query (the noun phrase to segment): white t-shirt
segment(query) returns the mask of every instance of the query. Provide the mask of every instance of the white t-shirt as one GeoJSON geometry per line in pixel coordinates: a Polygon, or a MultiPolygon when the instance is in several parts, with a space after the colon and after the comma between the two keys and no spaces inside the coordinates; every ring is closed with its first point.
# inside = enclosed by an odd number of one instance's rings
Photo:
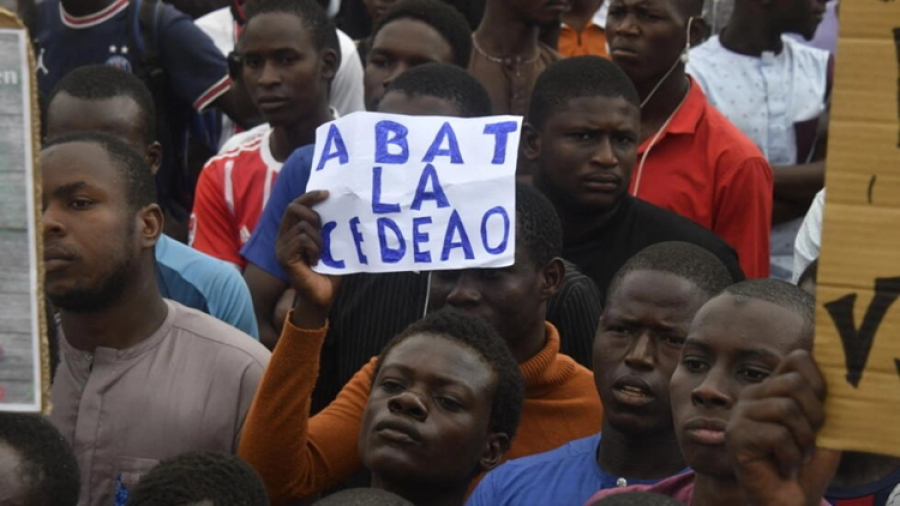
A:
{"type": "Polygon", "coordinates": [[[824,205],[825,197],[825,191],[823,188],[816,196],[808,212],[804,218],[796,239],[794,248],[792,282],[797,283],[799,278],[810,263],[819,257],[821,244],[824,205]]]}
{"type": "MultiPolygon", "coordinates": [[[[341,52],[341,63],[331,84],[330,104],[341,116],[365,109],[363,79],[363,67],[357,55],[356,44],[348,35],[338,29],[337,34],[341,52]]],[[[236,40],[235,25],[230,9],[226,7],[212,12],[196,20],[195,24],[212,39],[217,48],[226,56],[234,49],[236,40]]],[[[223,116],[223,128],[221,136],[223,145],[235,132],[234,123],[228,118],[223,116]]]]}

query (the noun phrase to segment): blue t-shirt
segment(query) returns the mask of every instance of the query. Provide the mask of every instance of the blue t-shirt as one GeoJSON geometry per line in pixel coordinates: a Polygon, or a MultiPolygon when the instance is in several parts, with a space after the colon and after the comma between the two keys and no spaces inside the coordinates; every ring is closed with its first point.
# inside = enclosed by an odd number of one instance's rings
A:
{"type": "Polygon", "coordinates": [[[304,194],[309,180],[314,152],[314,145],[307,145],[294,151],[285,162],[272,189],[267,203],[251,237],[241,250],[241,255],[249,262],[288,284],[289,279],[278,263],[275,251],[276,238],[285,210],[292,201],[304,194]]]}
{"type": "MultiPolygon", "coordinates": [[[[550,451],[506,462],[486,475],[469,498],[465,506],[517,506],[534,505],[581,506],[598,491],[618,486],[619,477],[609,475],[600,468],[596,456],[602,435],[599,434],[574,441],[550,451]]],[[[656,483],[661,480],[629,480],[624,485],[656,483]]]]}
{"type": "Polygon", "coordinates": [[[158,286],[162,296],[203,312],[233,326],[259,340],[257,323],[248,287],[235,267],[189,247],[164,235],[157,242],[155,250],[157,265],[156,274],[158,286]]]}
{"type": "Polygon", "coordinates": [[[831,504],[837,506],[891,506],[900,505],[900,467],[880,480],[868,484],[856,486],[830,486],[825,493],[825,499],[831,504]]]}

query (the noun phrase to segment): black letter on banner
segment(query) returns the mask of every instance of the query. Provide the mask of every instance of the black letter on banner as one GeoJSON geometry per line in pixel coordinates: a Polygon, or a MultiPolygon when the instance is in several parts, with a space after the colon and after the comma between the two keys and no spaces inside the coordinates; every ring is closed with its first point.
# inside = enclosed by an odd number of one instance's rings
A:
{"type": "Polygon", "coordinates": [[[847,372],[846,379],[854,388],[858,388],[877,331],[888,309],[900,295],[900,277],[894,278],[878,278],[875,282],[875,295],[867,309],[861,326],[857,329],[854,319],[854,306],[858,294],[850,294],[836,300],[824,304],[839,333],[844,349],[847,372]]]}

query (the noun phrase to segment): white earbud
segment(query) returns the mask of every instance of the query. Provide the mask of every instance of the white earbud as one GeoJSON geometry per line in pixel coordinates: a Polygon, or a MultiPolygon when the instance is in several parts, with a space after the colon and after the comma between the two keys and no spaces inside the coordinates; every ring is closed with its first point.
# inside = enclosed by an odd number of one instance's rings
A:
{"type": "Polygon", "coordinates": [[[691,16],[688,21],[686,31],[686,43],[685,48],[680,58],[681,62],[687,64],[689,61],[689,53],[691,49],[691,25],[695,18],[691,16]]]}

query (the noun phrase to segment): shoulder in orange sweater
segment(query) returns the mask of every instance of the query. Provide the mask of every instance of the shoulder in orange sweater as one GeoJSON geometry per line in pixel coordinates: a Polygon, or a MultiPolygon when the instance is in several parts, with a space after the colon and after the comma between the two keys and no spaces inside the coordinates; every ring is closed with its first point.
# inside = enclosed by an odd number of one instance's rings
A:
{"type": "MultiPolygon", "coordinates": [[[[319,356],[327,328],[307,330],[294,327],[288,318],[246,420],[238,454],[259,472],[266,486],[272,504],[276,506],[299,500],[326,490],[350,477],[361,468],[357,444],[363,413],[373,380],[375,358],[358,371],[333,402],[321,412],[309,418],[310,400],[319,371],[319,356]]],[[[546,322],[547,343],[539,353],[519,366],[527,386],[518,433],[504,459],[517,458],[550,450],[570,441],[595,434],[600,431],[602,410],[591,372],[567,356],[559,354],[559,336],[554,326],[546,322]]]]}

